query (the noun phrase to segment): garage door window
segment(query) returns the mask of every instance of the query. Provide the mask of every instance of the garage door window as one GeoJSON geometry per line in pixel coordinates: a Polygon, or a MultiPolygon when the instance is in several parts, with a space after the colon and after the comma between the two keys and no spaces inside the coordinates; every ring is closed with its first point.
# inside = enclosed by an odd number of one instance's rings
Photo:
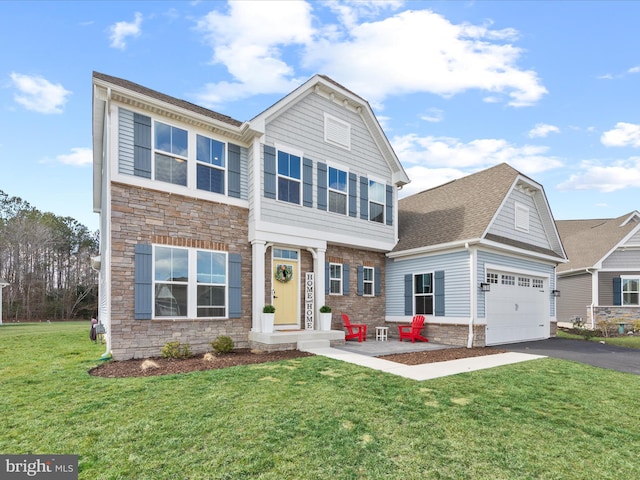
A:
{"type": "Polygon", "coordinates": [[[502,275],[501,278],[501,284],[504,285],[515,285],[515,276],[511,275],[502,275]]]}

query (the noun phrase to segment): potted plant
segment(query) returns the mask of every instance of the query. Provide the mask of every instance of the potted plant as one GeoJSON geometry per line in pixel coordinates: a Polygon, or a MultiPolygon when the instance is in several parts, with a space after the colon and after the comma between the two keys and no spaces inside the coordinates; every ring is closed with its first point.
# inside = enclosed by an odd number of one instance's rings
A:
{"type": "Polygon", "coordinates": [[[327,331],[331,330],[332,315],[331,312],[332,311],[331,307],[327,305],[323,305],[319,310],[320,330],[327,331]]]}
{"type": "Polygon", "coordinates": [[[272,333],[274,328],[275,311],[275,307],[272,305],[264,305],[262,313],[262,332],[267,333],[272,333]]]}

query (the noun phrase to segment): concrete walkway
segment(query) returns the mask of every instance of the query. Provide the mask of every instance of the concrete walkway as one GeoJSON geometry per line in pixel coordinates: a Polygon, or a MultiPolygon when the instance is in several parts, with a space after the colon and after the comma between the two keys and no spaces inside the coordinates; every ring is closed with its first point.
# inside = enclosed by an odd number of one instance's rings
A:
{"type": "Polygon", "coordinates": [[[388,342],[369,341],[361,343],[351,342],[342,347],[337,348],[325,347],[310,347],[303,350],[316,354],[415,380],[421,381],[510,364],[546,357],[524,353],[510,352],[499,354],[418,365],[406,365],[378,358],[372,354],[383,355],[416,351],[433,350],[450,347],[431,343],[419,344],[402,343],[396,340],[388,342]]]}

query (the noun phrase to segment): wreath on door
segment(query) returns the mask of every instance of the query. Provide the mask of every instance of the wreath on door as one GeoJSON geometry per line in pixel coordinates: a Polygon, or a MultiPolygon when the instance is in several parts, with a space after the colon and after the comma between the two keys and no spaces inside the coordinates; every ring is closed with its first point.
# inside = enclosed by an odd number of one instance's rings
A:
{"type": "Polygon", "coordinates": [[[293,275],[293,267],[290,265],[279,264],[281,265],[277,265],[275,276],[276,280],[282,283],[287,283],[292,279],[293,275]]]}

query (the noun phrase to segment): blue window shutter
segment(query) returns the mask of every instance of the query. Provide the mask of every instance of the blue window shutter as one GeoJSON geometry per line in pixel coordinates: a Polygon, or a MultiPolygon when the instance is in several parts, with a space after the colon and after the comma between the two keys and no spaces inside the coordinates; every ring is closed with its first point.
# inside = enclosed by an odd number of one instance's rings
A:
{"type": "Polygon", "coordinates": [[[393,187],[389,185],[386,185],[386,212],[385,216],[387,225],[392,225],[393,221],[393,187]]]}
{"type": "Polygon", "coordinates": [[[134,175],[147,178],[151,178],[151,150],[152,146],[151,139],[151,119],[150,117],[134,113],[134,175]]]}
{"type": "Polygon", "coordinates": [[[241,198],[241,147],[237,145],[229,143],[228,146],[228,196],[237,198],[241,198]]]}
{"type": "Polygon", "coordinates": [[[445,271],[436,271],[434,274],[434,312],[435,316],[444,316],[445,314],[445,271]]]}
{"type": "Polygon", "coordinates": [[[318,209],[326,211],[327,209],[327,165],[324,163],[318,162],[317,167],[317,180],[318,184],[317,189],[317,203],[318,209]]]}
{"type": "Polygon", "coordinates": [[[353,173],[349,173],[349,217],[357,217],[357,175],[353,173]]]}
{"type": "Polygon", "coordinates": [[[380,296],[381,294],[381,268],[379,267],[375,267],[374,270],[374,295],[376,296],[380,296]]]}
{"type": "Polygon", "coordinates": [[[240,318],[242,315],[242,290],[241,286],[242,282],[241,259],[241,255],[237,254],[229,254],[229,307],[228,314],[229,318],[240,318]]]}
{"type": "Polygon", "coordinates": [[[350,277],[349,266],[350,265],[345,263],[344,265],[343,263],[343,295],[349,295],[350,291],[349,284],[350,277]]]}
{"type": "Polygon", "coordinates": [[[330,266],[329,262],[325,262],[325,295],[329,295],[330,293],[330,266]]]}
{"type": "Polygon", "coordinates": [[[413,315],[413,274],[406,274],[404,278],[404,299],[405,301],[404,310],[405,315],[413,315]]]}
{"type": "Polygon", "coordinates": [[[134,248],[134,319],[139,320],[152,318],[152,302],[153,294],[152,289],[153,285],[152,274],[152,245],[148,244],[136,244],[134,248]]]}
{"type": "Polygon", "coordinates": [[[275,148],[267,145],[264,145],[264,194],[265,198],[276,199],[276,158],[275,154],[276,152],[275,148]]]}
{"type": "Polygon", "coordinates": [[[368,214],[369,210],[368,203],[368,177],[360,177],[360,217],[364,220],[368,220],[368,214]]]}
{"type": "Polygon", "coordinates": [[[358,265],[357,270],[357,295],[361,297],[364,293],[364,267],[360,265],[358,265]]]}
{"type": "Polygon", "coordinates": [[[622,305],[622,280],[620,277],[616,277],[614,278],[613,279],[613,305],[617,306],[622,305]]]}
{"type": "Polygon", "coordinates": [[[313,207],[313,161],[307,158],[303,158],[303,205],[306,207],[313,207]]]}

